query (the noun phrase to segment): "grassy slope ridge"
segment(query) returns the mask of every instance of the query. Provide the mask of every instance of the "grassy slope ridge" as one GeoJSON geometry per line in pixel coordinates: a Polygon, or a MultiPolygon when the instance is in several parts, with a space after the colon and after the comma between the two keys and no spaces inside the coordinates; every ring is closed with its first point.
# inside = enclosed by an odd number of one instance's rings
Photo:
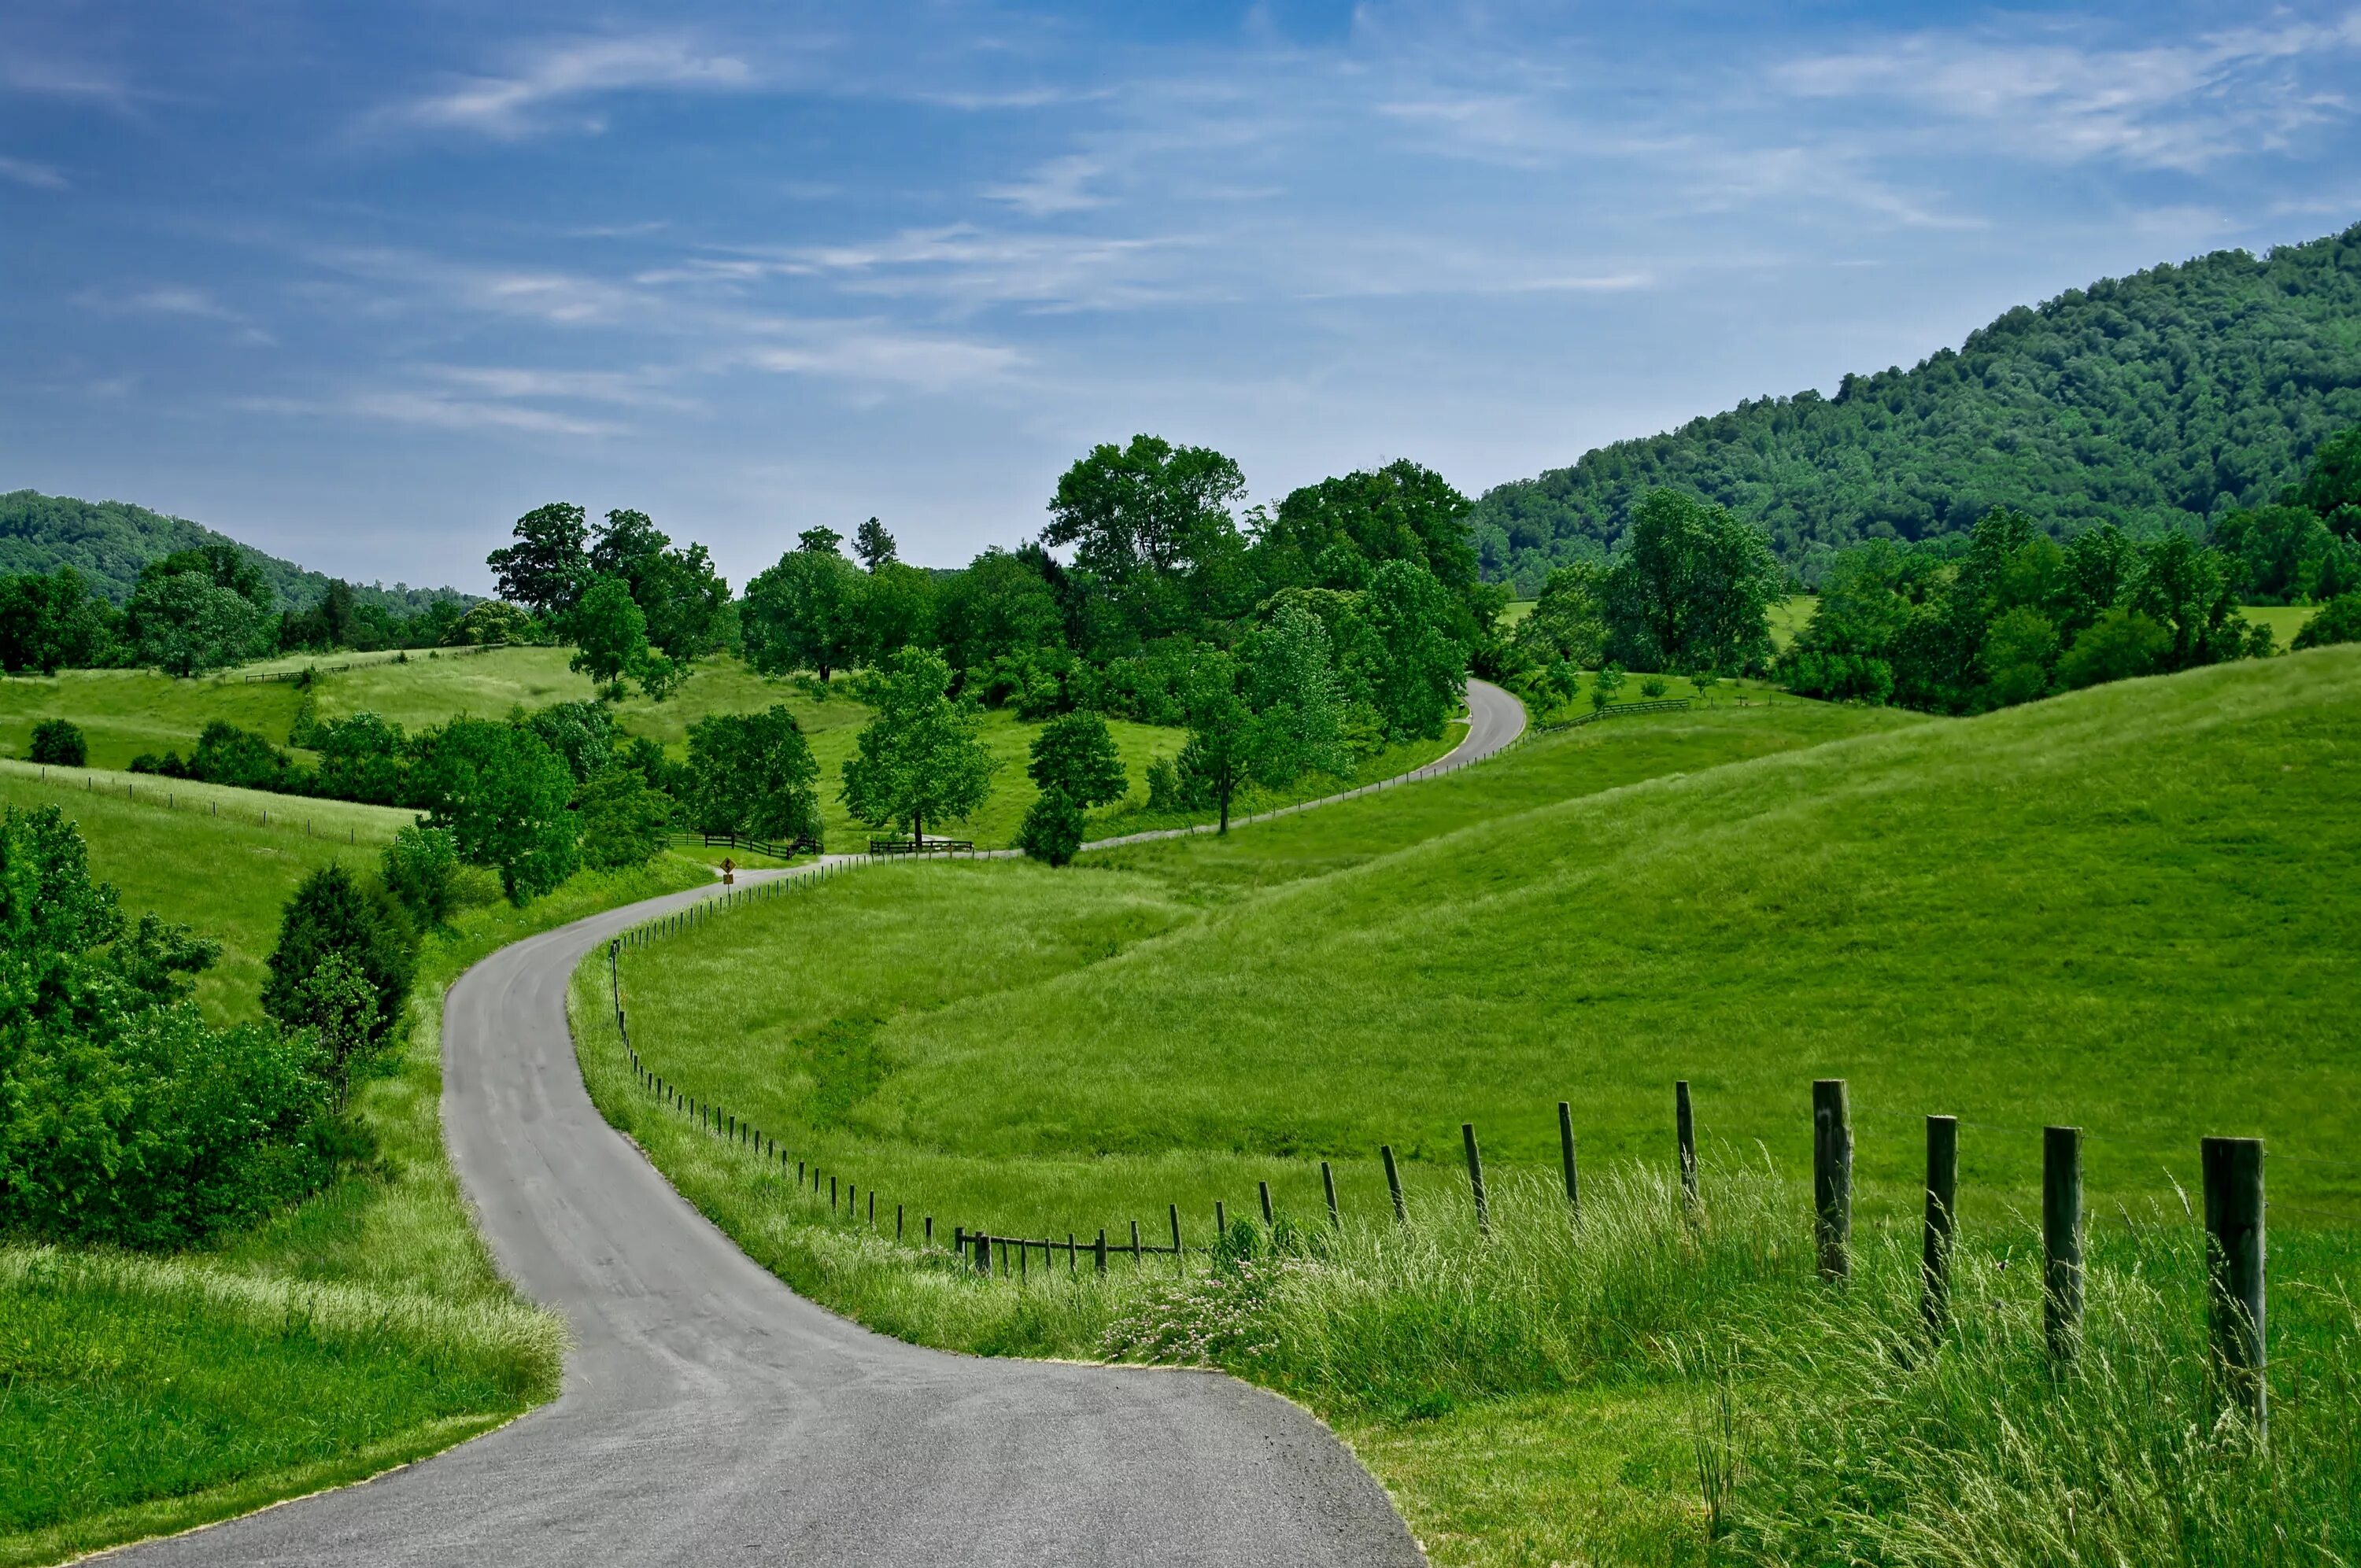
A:
{"type": "MultiPolygon", "coordinates": [[[[21,758],[35,723],[51,718],[69,718],[84,730],[93,767],[120,769],[140,752],[189,751],[206,721],[221,718],[282,744],[302,694],[287,682],[248,682],[236,671],[216,679],[178,682],[149,670],[80,671],[0,680],[0,747],[21,758]]],[[[458,658],[413,653],[405,663],[386,660],[318,677],[313,696],[323,718],[373,711],[414,730],[467,712],[483,718],[595,696],[591,681],[567,669],[571,649],[512,648],[458,658]]],[[[868,835],[837,799],[843,766],[871,715],[840,681],[831,696],[817,699],[796,682],[762,677],[734,658],[703,660],[679,692],[660,705],[634,693],[613,707],[621,730],[658,740],[681,758],[688,727],[706,715],[786,705],[805,729],[818,763],[823,819],[832,848],[857,847],[868,835]]],[[[981,737],[997,764],[992,798],[971,820],[928,828],[994,848],[1007,845],[1037,793],[1025,771],[1032,740],[1041,729],[1005,710],[986,713],[981,737]]],[[[1093,837],[1195,819],[1151,817],[1145,813],[1147,765],[1152,757],[1177,755],[1183,738],[1178,730],[1114,720],[1110,726],[1130,777],[1130,795],[1093,816],[1093,837]]],[[[1364,777],[1388,777],[1433,761],[1456,742],[1455,729],[1438,740],[1398,746],[1366,764],[1364,777]]],[[[1242,796],[1241,813],[1334,790],[1332,781],[1309,781],[1299,789],[1242,796]]],[[[301,668],[301,659],[275,661],[260,668],[301,668]]]]}
{"type": "MultiPolygon", "coordinates": [[[[236,545],[258,565],[277,595],[280,608],[308,609],[326,597],[330,577],[266,554],[193,521],[120,501],[93,502],[23,489],[0,495],[0,573],[48,573],[68,565],[77,569],[93,591],[120,605],[128,599],[142,566],[178,551],[217,543],[236,545]]],[[[474,598],[453,590],[355,585],[357,598],[401,614],[413,614],[440,598],[474,598]]]]}
{"type": "MultiPolygon", "coordinates": [[[[0,1563],[42,1562],[231,1515],[419,1457],[498,1423],[555,1390],[563,1331],[555,1320],[516,1299],[476,1235],[441,1143],[439,1025],[443,989],[471,963],[505,943],[597,910],[705,881],[706,869],[670,856],[642,872],[581,877],[522,911],[498,903],[464,911],[454,931],[425,945],[407,1049],[357,1096],[358,1113],[378,1142],[378,1157],[294,1210],[206,1251],[162,1260],[63,1248],[0,1248],[0,1563]]],[[[222,818],[42,784],[20,769],[0,773],[0,802],[24,806],[57,803],[82,828],[94,874],[120,888],[127,910],[152,908],[221,939],[225,956],[199,991],[208,1013],[222,1020],[257,1017],[259,982],[285,896],[316,865],[375,858],[368,833],[357,847],[250,822],[280,798],[221,789],[222,818]]]]}

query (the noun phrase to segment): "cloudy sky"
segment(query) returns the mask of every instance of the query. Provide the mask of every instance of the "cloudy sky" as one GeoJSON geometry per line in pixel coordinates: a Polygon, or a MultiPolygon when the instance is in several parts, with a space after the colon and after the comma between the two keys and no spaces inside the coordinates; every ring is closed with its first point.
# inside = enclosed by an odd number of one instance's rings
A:
{"type": "Polygon", "coordinates": [[[645,509],[743,580],[807,526],[883,516],[913,560],[946,565],[1036,530],[1056,475],[1091,444],[1148,430],[1234,454],[1257,496],[1400,455],[1429,463],[1470,493],[1735,401],[1920,358],[2012,304],[2167,259],[2311,238],[2361,219],[2361,11],[2340,7],[1402,4],[697,5],[11,3],[0,8],[0,486],[141,501],[355,578],[488,586],[481,560],[520,512],[548,499],[645,509]]]}

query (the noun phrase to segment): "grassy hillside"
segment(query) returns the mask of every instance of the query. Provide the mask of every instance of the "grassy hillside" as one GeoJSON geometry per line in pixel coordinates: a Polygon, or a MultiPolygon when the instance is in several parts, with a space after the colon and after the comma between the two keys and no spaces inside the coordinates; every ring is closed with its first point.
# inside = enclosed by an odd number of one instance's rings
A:
{"type": "Polygon", "coordinates": [[[734,914],[625,959],[634,1040],[655,1072],[774,1135],[790,1153],[920,1218],[1036,1235],[1163,1236],[1168,1201],[1202,1245],[1215,1200],[1251,1216],[1261,1179],[1297,1224],[1324,1234],[1318,1160],[1334,1164],[1346,1229],[1301,1257],[1175,1278],[1168,1263],[1071,1280],[1034,1253],[1028,1282],[982,1287],[840,1216],[773,1168],[656,1107],[623,1069],[597,964],[577,976],[577,1031],[594,1094],[691,1199],[796,1287],[891,1332],[981,1352],[1210,1359],[1308,1400],[1355,1442],[1440,1563],[2294,1562],[2357,1543],[2345,1454],[2361,1442],[2361,1158],[2345,1110],[2361,1097],[2347,959],[2361,934],[2361,649],[2341,649],[2115,685],[1965,722],[1796,703],[1625,720],[1539,740],[1466,774],[1232,835],[1096,854],[1064,873],[1023,864],[885,866],[734,914]],[[2206,1441],[2202,1255],[2184,1203],[2204,1133],[2257,1134],[2270,1140],[2275,1340],[2282,1414],[2268,1464],[2241,1466],[2206,1441]],[[2090,1190],[2093,1353],[2063,1406],[2042,1360],[2037,1201],[2043,1123],[2082,1125],[2090,1190]],[[1963,1332],[1954,1354],[1912,1354],[1921,1115],[1962,1117],[1963,1332]],[[1809,1080],[1851,1080],[1863,1206],[1858,1288],[1836,1297],[1812,1282],[1808,1244],[1809,1080]],[[1692,1080],[1707,1160],[1703,1220],[1686,1223],[1669,1187],[1674,1079],[1692,1080]],[[1589,1196],[1576,1233],[1554,1190],[1557,1101],[1573,1102],[1589,1196]],[[1477,1240],[1461,1163],[1460,1122],[1480,1129],[1495,1204],[1490,1245],[1477,1240]],[[1375,1149],[1403,1157],[1413,1223],[1394,1231],[1375,1149]],[[2060,1547],[2069,1498],[2109,1496],[2060,1547]]]}
{"type": "MultiPolygon", "coordinates": [[[[85,731],[93,767],[121,769],[140,752],[189,751],[204,723],[220,718],[283,743],[302,694],[289,682],[247,680],[246,674],[304,666],[301,657],[258,665],[212,680],[179,681],[151,671],[98,670],[0,680],[0,754],[23,757],[34,725],[49,718],[69,718],[85,731]]],[[[317,677],[312,694],[324,718],[370,710],[414,729],[465,713],[486,717],[595,696],[591,681],[566,669],[570,648],[507,648],[463,657],[414,654],[402,663],[385,658],[317,677]]],[[[792,680],[763,678],[732,657],[706,659],[678,693],[660,705],[634,693],[614,707],[617,722],[627,734],[648,736],[685,757],[686,729],[701,717],[785,705],[796,716],[818,762],[823,817],[831,847],[859,846],[867,835],[837,800],[842,769],[871,714],[842,684],[824,696],[792,680]]],[[[986,715],[982,737],[999,764],[992,798],[972,818],[948,830],[994,848],[1008,844],[1037,794],[1024,770],[1038,728],[1002,709],[986,715]]],[[[1094,815],[1093,834],[1166,825],[1145,817],[1146,768],[1151,757],[1177,755],[1183,736],[1176,730],[1117,721],[1110,724],[1131,779],[1131,795],[1094,815]]],[[[1384,777],[1416,768],[1455,744],[1456,731],[1440,740],[1402,746],[1369,762],[1366,777],[1384,777]]],[[[1334,784],[1312,779],[1290,792],[1255,792],[1238,806],[1241,813],[1329,792],[1334,784]]]]}
{"type": "MultiPolygon", "coordinates": [[[[640,872],[582,876],[522,911],[496,901],[463,910],[453,931],[425,943],[407,1048],[355,1096],[377,1155],[306,1203],[206,1251],[162,1258],[0,1245],[0,1563],[48,1562],[157,1531],[185,1528],[401,1464],[498,1424],[555,1389],[562,1334],[555,1321],[516,1300],[476,1236],[441,1144],[439,1023],[443,987],[492,948],[605,906],[706,881],[707,869],[670,856],[640,872]]],[[[284,900],[308,872],[333,860],[366,861],[405,814],[333,806],[339,836],[307,835],[286,817],[284,797],[180,784],[174,807],[149,780],[127,801],[111,786],[84,791],[82,774],[0,764],[0,806],[59,805],[82,828],[94,875],[117,885],[127,911],[152,909],[221,940],[224,957],[199,986],[205,1011],[223,1021],[258,1017],[258,988],[284,900]]]]}
{"type": "Polygon", "coordinates": [[[1817,553],[1883,533],[1913,539],[1962,531],[1994,505],[2015,505],[2063,530],[2108,520],[2139,531],[2200,527],[2219,506],[2270,500],[2324,436],[2361,421],[2361,226],[2259,258],[2232,250],[2070,291],[2036,308],[2019,307],[1913,367],[1848,377],[1833,399],[1810,391],[1758,400],[1660,435],[1602,446],[1566,467],[1494,488],[1479,499],[1473,519],[1486,576],[1534,593],[1551,563],[1599,551],[1620,534],[1635,499],[1660,484],[1692,489],[1765,525],[1784,558],[1807,566],[1817,553]]]}
{"type": "MultiPolygon", "coordinates": [[[[236,544],[259,568],[275,591],[279,608],[308,609],[326,597],[329,576],[262,553],[201,524],[120,501],[93,502],[21,490],[0,495],[0,574],[49,573],[69,565],[77,570],[94,592],[120,605],[127,600],[142,567],[175,552],[210,543],[236,544]]],[[[414,615],[439,598],[473,599],[454,590],[356,585],[357,598],[403,616],[414,615]]]]}

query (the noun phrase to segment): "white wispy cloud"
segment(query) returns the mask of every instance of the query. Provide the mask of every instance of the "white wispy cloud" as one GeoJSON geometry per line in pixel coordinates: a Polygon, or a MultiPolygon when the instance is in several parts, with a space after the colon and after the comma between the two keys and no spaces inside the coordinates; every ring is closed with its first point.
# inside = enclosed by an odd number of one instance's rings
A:
{"type": "Polygon", "coordinates": [[[937,394],[1004,383],[1027,363],[1023,353],[1005,345],[947,335],[919,333],[883,321],[801,322],[780,327],[784,341],[743,350],[739,356],[743,364],[763,371],[826,378],[873,389],[895,389],[937,394]]]}
{"type": "Polygon", "coordinates": [[[61,171],[49,165],[32,160],[0,155],[0,178],[37,189],[50,190],[63,190],[69,188],[69,182],[61,171]]]}
{"type": "Polygon", "coordinates": [[[1106,198],[1086,188],[1108,171],[1100,159],[1085,155],[1069,155],[1047,160],[1021,181],[985,186],[981,194],[988,199],[1006,203],[1029,216],[1038,217],[1086,210],[1105,205],[1106,198]]]}
{"type": "Polygon", "coordinates": [[[216,323],[235,328],[239,340],[257,345],[269,345],[276,340],[248,315],[226,304],[207,290],[182,283],[162,283],[122,291],[85,290],[73,296],[75,303],[102,315],[154,315],[216,323]]]}
{"type": "Polygon", "coordinates": [[[744,58],[706,49],[685,36],[641,35],[550,41],[522,53],[505,72],[471,76],[412,99],[381,108],[366,120],[365,129],[404,128],[466,133],[510,140],[559,128],[598,130],[606,123],[596,111],[583,107],[586,100],[628,92],[716,93],[742,91],[757,83],[757,73],[744,58]]]}

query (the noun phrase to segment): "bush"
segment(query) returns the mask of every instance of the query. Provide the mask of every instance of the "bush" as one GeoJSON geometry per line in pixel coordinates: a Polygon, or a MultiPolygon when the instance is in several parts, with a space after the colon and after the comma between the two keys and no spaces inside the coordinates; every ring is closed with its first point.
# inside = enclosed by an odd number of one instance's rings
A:
{"type": "Polygon", "coordinates": [[[584,789],[577,820],[584,862],[598,869],[614,869],[642,864],[663,850],[670,831],[671,801],[647,787],[641,774],[624,766],[612,766],[593,778],[584,789]]]}
{"type": "Polygon", "coordinates": [[[1146,771],[1148,795],[1148,809],[1152,812],[1170,813],[1185,809],[1183,784],[1180,772],[1171,758],[1159,755],[1150,761],[1146,771]]]}
{"type": "Polygon", "coordinates": [[[317,871],[299,887],[283,912],[279,941],[270,955],[261,1001],[266,1012],[286,1030],[306,1032],[320,1053],[319,1074],[342,1101],[357,1059],[372,1055],[389,1044],[402,1021],[416,960],[410,922],[389,894],[357,880],[339,864],[317,871]]]}
{"type": "Polygon", "coordinates": [[[2361,592],[2345,594],[2331,599],[2315,613],[2297,633],[2290,647],[2298,651],[2334,644],[2361,641],[2361,592]]]}
{"type": "Polygon", "coordinates": [[[37,724],[31,733],[28,759],[35,763],[76,767],[85,766],[87,755],[86,740],[78,727],[66,718],[53,718],[37,724]]]}
{"type": "Polygon", "coordinates": [[[1663,698],[1668,689],[1666,682],[1661,677],[1653,675],[1645,678],[1641,682],[1640,690],[1642,698],[1652,701],[1663,698]]]}
{"type": "Polygon", "coordinates": [[[450,833],[443,828],[412,826],[398,830],[393,840],[381,851],[380,874],[385,889],[402,905],[416,928],[423,931],[444,927],[457,906],[459,859],[450,833]]]}
{"type": "Polygon", "coordinates": [[[2118,608],[2108,610],[2077,638],[2059,661],[2059,674],[2064,685],[2072,689],[2158,673],[2171,648],[2172,637],[2158,621],[2136,610],[2118,608]]]}
{"type": "Polygon", "coordinates": [[[15,981],[0,992],[0,1232],[144,1247],[189,1245],[313,1190],[328,1171],[323,1085],[305,1070],[305,1046],[266,1027],[212,1028],[188,996],[191,976],[212,962],[219,948],[148,916],[127,929],[112,887],[90,881],[82,839],[56,809],[0,815],[0,960],[15,981]]]}
{"type": "Polygon", "coordinates": [[[1069,863],[1082,846],[1086,817],[1083,807],[1059,790],[1043,791],[1028,810],[1020,827],[1017,846],[1027,855],[1055,867],[1069,863]]]}

